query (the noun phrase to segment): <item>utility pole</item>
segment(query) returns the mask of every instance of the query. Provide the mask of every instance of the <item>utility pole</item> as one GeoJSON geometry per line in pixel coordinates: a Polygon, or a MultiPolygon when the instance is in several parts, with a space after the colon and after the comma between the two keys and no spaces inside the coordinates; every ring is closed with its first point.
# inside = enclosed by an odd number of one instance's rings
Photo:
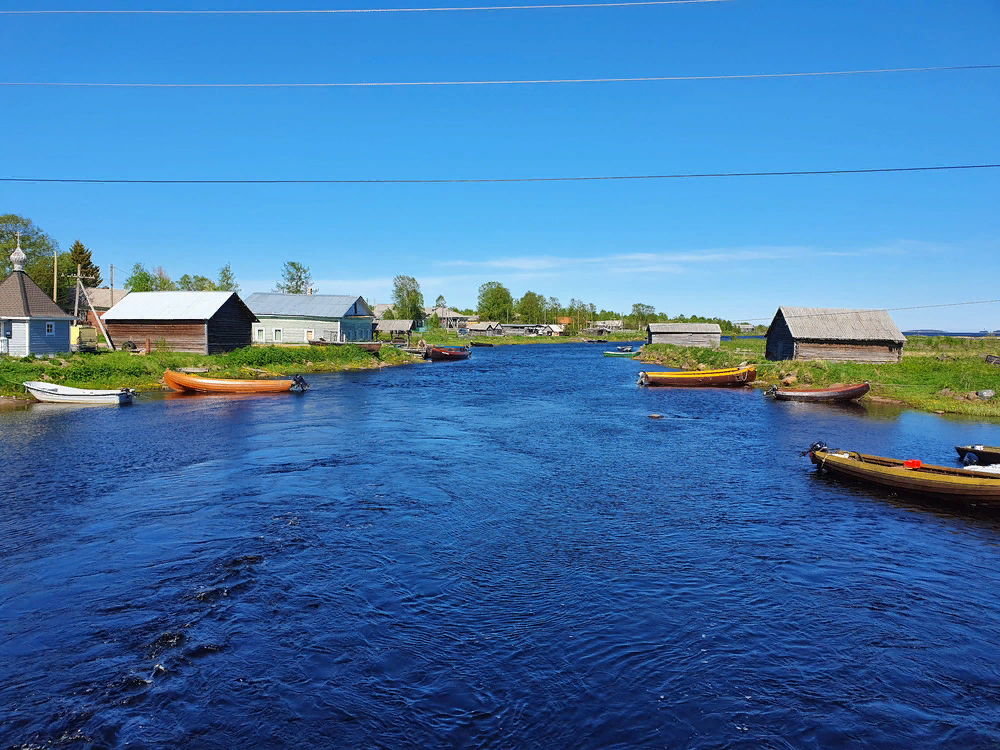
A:
{"type": "Polygon", "coordinates": [[[53,301],[57,301],[57,251],[53,249],[53,291],[52,295],[53,301]]]}
{"type": "MultiPolygon", "coordinates": [[[[97,313],[84,287],[83,292],[84,298],[93,314],[99,328],[104,336],[110,350],[115,352],[115,346],[101,318],[97,313]]],[[[77,305],[82,281],[84,278],[92,280],[96,277],[83,277],[81,274],[81,266],[79,265],[75,276],[77,293],[77,305]]]]}
{"type": "Polygon", "coordinates": [[[114,305],[114,298],[113,294],[114,290],[113,273],[114,269],[113,265],[110,265],[110,306],[113,307],[114,305]]]}
{"type": "Polygon", "coordinates": [[[79,314],[79,305],[81,272],[82,265],[78,264],[76,277],[74,313],[74,318],[78,320],[79,314]]]}

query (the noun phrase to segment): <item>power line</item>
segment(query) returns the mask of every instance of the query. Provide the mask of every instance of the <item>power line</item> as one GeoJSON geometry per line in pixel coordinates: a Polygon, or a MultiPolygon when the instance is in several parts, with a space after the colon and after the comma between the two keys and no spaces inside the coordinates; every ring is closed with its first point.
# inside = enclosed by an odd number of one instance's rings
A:
{"type": "Polygon", "coordinates": [[[213,10],[89,10],[84,9],[70,10],[1,10],[0,15],[292,15],[337,14],[398,13],[473,11],[598,8],[680,5],[726,2],[733,0],[638,0],[631,2],[571,3],[502,6],[404,8],[315,9],[213,10]]]}
{"type": "Polygon", "coordinates": [[[119,184],[176,184],[180,185],[203,184],[436,184],[491,183],[568,182],[679,179],[752,177],[835,175],[970,170],[1000,168],[1000,164],[958,165],[826,170],[700,173],[558,177],[469,178],[423,179],[135,179],[0,177],[0,182],[17,183],[119,184]]]}
{"type": "MultiPolygon", "coordinates": [[[[890,312],[964,306],[1000,303],[1000,298],[991,300],[968,301],[960,302],[886,308],[841,309],[834,311],[819,313],[812,313],[797,315],[783,315],[787,319],[794,319],[833,316],[841,316],[846,314],[855,313],[877,312],[881,311],[890,312]]],[[[748,323],[755,321],[769,321],[775,317],[771,315],[766,317],[748,318],[734,318],[748,323]]]]}
{"type": "Polygon", "coordinates": [[[347,87],[395,87],[560,84],[690,81],[735,80],[844,76],[896,73],[905,73],[999,69],[999,64],[942,66],[832,71],[678,76],[613,77],[605,78],[484,80],[448,81],[375,82],[261,83],[169,83],[83,82],[0,82],[0,86],[21,87],[79,87],[102,88],[324,88],[347,87]]]}

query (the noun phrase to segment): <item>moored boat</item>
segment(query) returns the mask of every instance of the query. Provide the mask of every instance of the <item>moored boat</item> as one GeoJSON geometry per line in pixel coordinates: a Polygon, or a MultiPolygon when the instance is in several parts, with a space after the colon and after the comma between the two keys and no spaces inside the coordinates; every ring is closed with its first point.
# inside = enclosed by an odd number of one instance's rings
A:
{"type": "Polygon", "coordinates": [[[968,465],[975,464],[983,465],[996,464],[1000,464],[1000,447],[987,446],[980,444],[960,446],[955,446],[961,460],[968,465]]]}
{"type": "Polygon", "coordinates": [[[471,353],[470,349],[465,347],[430,347],[428,353],[428,358],[435,361],[447,361],[465,359],[470,357],[471,353]]]}
{"type": "Polygon", "coordinates": [[[633,346],[618,346],[616,348],[618,352],[632,352],[633,350],[633,346]]]}
{"type": "Polygon", "coordinates": [[[639,356],[639,352],[623,351],[605,351],[602,356],[609,357],[614,357],[627,358],[631,359],[639,356]]]}
{"type": "Polygon", "coordinates": [[[475,347],[487,347],[491,348],[495,347],[495,344],[491,343],[473,341],[468,346],[475,347]]]}
{"type": "Polygon", "coordinates": [[[821,388],[781,389],[773,385],[765,391],[764,395],[769,396],[778,401],[791,401],[821,403],[853,401],[860,398],[869,392],[870,387],[867,381],[863,383],[854,385],[836,386],[821,388]]]}
{"type": "Polygon", "coordinates": [[[82,389],[39,381],[29,381],[23,383],[26,390],[34,396],[38,401],[52,403],[69,403],[99,405],[120,405],[132,403],[135,391],[127,388],[98,390],[92,389],[82,389]]]}
{"type": "Polygon", "coordinates": [[[984,470],[977,471],[932,465],[925,465],[919,460],[903,460],[863,454],[851,451],[832,450],[822,443],[814,443],[807,453],[813,464],[832,475],[874,485],[886,489],[941,499],[945,499],[975,504],[979,503],[1000,506],[1000,473],[989,473],[984,470]]]}
{"type": "Polygon", "coordinates": [[[751,364],[737,367],[715,370],[671,372],[640,372],[638,382],[639,386],[725,387],[742,386],[753,382],[756,378],[756,366],[751,364]]]}
{"type": "Polygon", "coordinates": [[[994,365],[1000,365],[1000,356],[990,355],[986,355],[985,359],[986,363],[994,365]]]}
{"type": "Polygon", "coordinates": [[[270,393],[304,391],[309,387],[300,374],[289,379],[251,380],[205,378],[168,370],[164,374],[164,381],[168,387],[176,391],[185,392],[228,394],[241,393],[270,393]]]}

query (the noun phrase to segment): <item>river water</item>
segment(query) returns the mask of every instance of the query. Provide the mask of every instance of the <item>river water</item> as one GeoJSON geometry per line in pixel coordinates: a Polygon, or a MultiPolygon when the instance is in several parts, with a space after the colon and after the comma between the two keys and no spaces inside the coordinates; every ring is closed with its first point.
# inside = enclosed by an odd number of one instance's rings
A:
{"type": "Polygon", "coordinates": [[[956,443],[1000,443],[1000,426],[908,412],[774,403],[752,390],[636,389],[637,361],[603,358],[600,344],[480,347],[469,361],[312,376],[308,394],[237,398],[149,395],[124,408],[39,406],[0,414],[4,509],[0,524],[0,747],[674,748],[995,747],[1000,740],[1000,520],[963,510],[941,510],[817,475],[801,452],[817,439],[858,451],[952,464],[956,443]]]}

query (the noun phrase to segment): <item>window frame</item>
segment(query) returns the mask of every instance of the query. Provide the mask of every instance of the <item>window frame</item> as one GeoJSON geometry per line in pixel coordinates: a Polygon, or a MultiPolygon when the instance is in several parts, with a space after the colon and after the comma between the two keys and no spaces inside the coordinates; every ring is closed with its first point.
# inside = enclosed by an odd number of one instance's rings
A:
{"type": "Polygon", "coordinates": [[[283,343],[283,332],[282,328],[273,328],[272,331],[272,341],[275,343],[283,343]]]}
{"type": "Polygon", "coordinates": [[[45,321],[45,336],[55,336],[55,321],[45,321]]]}
{"type": "Polygon", "coordinates": [[[263,326],[255,329],[255,341],[261,343],[266,343],[266,330],[263,326]]]}

